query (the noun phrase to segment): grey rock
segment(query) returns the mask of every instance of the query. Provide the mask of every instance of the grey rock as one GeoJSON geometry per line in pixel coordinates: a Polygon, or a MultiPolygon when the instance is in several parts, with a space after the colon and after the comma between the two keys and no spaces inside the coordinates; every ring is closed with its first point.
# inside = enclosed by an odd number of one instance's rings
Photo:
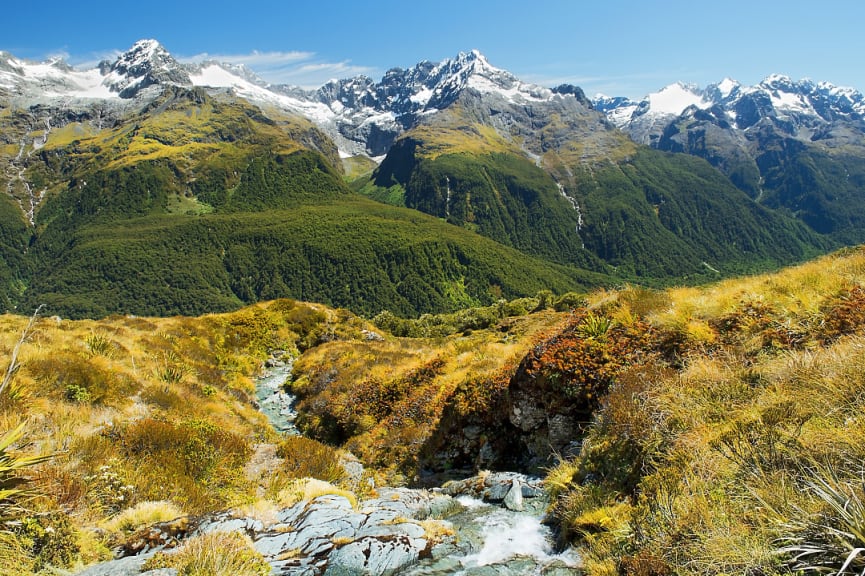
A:
{"type": "Polygon", "coordinates": [[[269,532],[254,538],[253,545],[256,550],[267,558],[275,558],[285,551],[292,550],[299,547],[295,545],[297,541],[295,532],[269,532]]]}
{"type": "Polygon", "coordinates": [[[77,575],[79,576],[138,576],[141,572],[141,567],[147,559],[151,557],[154,553],[150,553],[137,556],[132,556],[95,565],[88,568],[77,575]]]}
{"type": "Polygon", "coordinates": [[[504,500],[510,489],[509,485],[501,483],[494,483],[484,491],[483,496],[484,500],[492,502],[500,502],[504,500]]]}
{"type": "Polygon", "coordinates": [[[526,483],[521,485],[521,490],[523,498],[540,498],[546,496],[546,492],[541,485],[534,485],[526,483]]]}
{"type": "Polygon", "coordinates": [[[515,511],[523,511],[524,507],[523,504],[522,487],[517,479],[513,479],[511,486],[503,502],[504,506],[510,510],[515,511]]]}
{"type": "Polygon", "coordinates": [[[395,536],[387,539],[382,539],[370,537],[360,539],[339,548],[331,554],[325,576],[352,576],[357,575],[386,576],[396,573],[403,568],[417,562],[420,553],[426,546],[426,540],[412,539],[407,536],[395,536]]]}

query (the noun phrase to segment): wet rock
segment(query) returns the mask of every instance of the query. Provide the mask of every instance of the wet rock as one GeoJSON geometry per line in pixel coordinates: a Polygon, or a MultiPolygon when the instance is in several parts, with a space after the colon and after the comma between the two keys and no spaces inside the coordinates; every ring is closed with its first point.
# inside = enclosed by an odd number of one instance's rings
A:
{"type": "Polygon", "coordinates": [[[523,503],[522,487],[518,480],[515,477],[507,494],[504,498],[503,505],[510,510],[515,511],[523,511],[524,508],[523,503]]]}
{"type": "Polygon", "coordinates": [[[502,502],[510,490],[510,485],[502,483],[494,483],[483,492],[483,500],[491,502],[502,502]]]}
{"type": "MultiPolygon", "coordinates": [[[[147,529],[163,535],[151,543],[149,551],[87,569],[81,576],[134,576],[140,574],[141,564],[157,549],[183,544],[184,539],[215,531],[238,531],[249,535],[256,550],[263,555],[276,574],[319,576],[416,574],[445,574],[453,571],[426,572],[422,565],[458,568],[463,560],[476,554],[490,537],[488,530],[501,530],[505,521],[517,525],[542,514],[545,501],[542,497],[523,502],[524,493],[536,494],[540,487],[539,479],[513,473],[488,473],[452,483],[442,489],[432,491],[401,488],[380,488],[377,498],[366,500],[356,507],[344,496],[328,494],[290,506],[278,512],[272,524],[225,512],[192,519],[182,519],[147,529]],[[434,538],[420,520],[448,518],[434,538]],[[503,506],[481,503],[478,498],[491,490],[502,495],[503,506]],[[473,497],[463,505],[445,492],[473,497]]],[[[508,538],[525,543],[522,534],[511,529],[508,538]]],[[[486,566],[474,566],[468,574],[482,573],[486,566]]],[[[541,550],[536,557],[546,562],[549,552],[541,550]]],[[[513,562],[537,565],[535,561],[516,558],[513,562]]],[[[148,576],[167,576],[175,572],[159,571],[148,576]]],[[[551,551],[551,540],[537,545],[551,551]]]]}

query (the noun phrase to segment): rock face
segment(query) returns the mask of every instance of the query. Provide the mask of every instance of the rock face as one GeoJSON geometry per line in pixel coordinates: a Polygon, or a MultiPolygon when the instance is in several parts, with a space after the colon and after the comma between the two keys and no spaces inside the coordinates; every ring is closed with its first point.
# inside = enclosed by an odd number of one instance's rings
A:
{"type": "Polygon", "coordinates": [[[528,374],[526,370],[520,369],[512,379],[509,388],[510,408],[508,416],[511,424],[516,428],[514,435],[518,438],[523,468],[530,470],[540,470],[553,464],[556,455],[565,456],[573,455],[577,448],[577,441],[582,437],[584,424],[591,420],[591,409],[573,401],[563,401],[562,397],[544,381],[528,374]]]}
{"type": "MultiPolygon", "coordinates": [[[[300,502],[279,512],[274,523],[267,525],[258,519],[221,513],[194,519],[180,519],[143,529],[143,544],[115,551],[122,558],[88,568],[77,576],[138,575],[144,560],[159,550],[182,546],[184,539],[214,532],[240,532],[250,537],[256,550],[272,565],[274,574],[293,574],[313,576],[388,575],[401,573],[422,560],[440,563],[455,555],[464,556],[474,551],[477,542],[473,539],[462,543],[454,526],[443,518],[451,518],[467,509],[456,499],[462,497],[492,503],[491,511],[528,509],[540,516],[547,502],[540,479],[515,473],[486,473],[481,475],[448,484],[435,491],[394,488],[381,489],[377,497],[364,501],[356,507],[342,495],[323,495],[306,502],[300,502]],[[438,533],[431,536],[422,520],[442,519],[438,533]]],[[[147,575],[174,574],[173,570],[161,570],[147,575]]]]}
{"type": "Polygon", "coordinates": [[[103,82],[112,92],[116,92],[122,98],[133,98],[142,90],[153,85],[177,85],[188,86],[192,84],[188,73],[156,40],[142,40],[135,43],[131,49],[124,53],[113,63],[104,62],[100,65],[100,69],[106,77],[103,82]]]}
{"type": "Polygon", "coordinates": [[[455,497],[467,496],[479,499],[486,502],[504,504],[508,509],[516,510],[507,504],[509,498],[512,505],[519,505],[521,511],[523,504],[522,498],[543,500],[546,494],[542,486],[542,480],[538,477],[512,472],[486,472],[469,478],[445,483],[441,489],[441,493],[455,497]]]}
{"type": "MultiPolygon", "coordinates": [[[[390,575],[416,562],[423,556],[430,556],[435,542],[418,521],[430,518],[442,518],[462,508],[451,496],[427,491],[404,489],[382,489],[377,498],[364,501],[357,510],[345,496],[323,495],[307,502],[301,502],[278,513],[276,523],[266,526],[259,520],[222,513],[182,522],[190,528],[182,535],[187,538],[213,532],[240,532],[250,536],[257,551],[261,553],[274,568],[275,573],[321,575],[390,575]]],[[[122,555],[132,555],[87,569],[79,576],[101,576],[111,574],[139,574],[142,562],[156,550],[182,545],[177,532],[169,529],[162,535],[163,524],[146,529],[149,547],[141,546],[116,551],[122,555]]]]}

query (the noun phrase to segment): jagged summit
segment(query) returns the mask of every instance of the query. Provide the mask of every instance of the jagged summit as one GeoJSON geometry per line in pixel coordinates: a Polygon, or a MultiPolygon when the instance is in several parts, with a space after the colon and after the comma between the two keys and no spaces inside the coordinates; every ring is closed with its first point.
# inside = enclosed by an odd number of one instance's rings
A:
{"type": "Polygon", "coordinates": [[[745,130],[756,125],[763,119],[773,119],[787,122],[791,131],[797,127],[829,122],[839,119],[858,120],[865,117],[865,96],[853,88],[842,88],[827,82],[816,83],[809,79],[794,81],[787,75],[771,74],[754,86],[746,86],[730,78],[704,88],[682,83],[671,84],[639,101],[598,95],[594,103],[613,123],[629,133],[639,143],[652,143],[658,139],[668,124],[692,107],[702,111],[719,106],[733,126],[745,130]]]}
{"type": "Polygon", "coordinates": [[[100,70],[105,77],[103,84],[122,98],[134,97],[142,90],[153,85],[182,85],[187,86],[191,84],[188,72],[158,41],[151,39],[137,41],[128,51],[120,55],[113,64],[105,61],[100,64],[100,70]]]}
{"type": "Polygon", "coordinates": [[[230,91],[237,96],[302,115],[312,120],[334,138],[345,156],[361,154],[377,157],[384,154],[397,136],[424,117],[446,109],[468,92],[511,106],[574,97],[587,109],[591,104],[579,88],[566,85],[553,89],[523,82],[508,71],[493,66],[480,50],[474,49],[437,63],[423,61],[408,69],[392,68],[378,81],[365,76],[330,81],[317,90],[304,90],[293,86],[268,84],[246,67],[209,60],[192,64],[179,62],[156,39],[143,39],[112,61],[102,61],[96,69],[79,71],[57,62],[33,64],[17,60],[10,55],[0,57],[0,92],[26,100],[43,100],[76,98],[113,100],[119,103],[155,97],[165,86],[200,87],[211,90],[230,91]]]}

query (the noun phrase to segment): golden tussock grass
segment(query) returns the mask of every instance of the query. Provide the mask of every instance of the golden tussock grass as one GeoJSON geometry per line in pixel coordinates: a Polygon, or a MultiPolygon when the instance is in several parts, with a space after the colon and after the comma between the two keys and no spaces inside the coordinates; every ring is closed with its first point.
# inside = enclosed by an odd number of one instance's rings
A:
{"type": "Polygon", "coordinates": [[[591,307],[616,319],[626,319],[639,309],[659,333],[658,345],[671,370],[659,371],[646,386],[628,389],[622,381],[613,386],[584,442],[581,456],[552,470],[547,483],[555,498],[555,512],[584,551],[588,574],[667,574],[786,573],[791,566],[808,571],[819,561],[837,570],[857,546],[865,546],[859,537],[833,540],[825,519],[851,526],[860,520],[837,515],[825,485],[839,486],[853,502],[865,471],[865,417],[865,313],[861,288],[865,283],[865,250],[850,249],[777,273],[724,281],[701,288],[688,287],[656,292],[630,287],[589,296],[591,307]],[[586,524],[618,505],[627,531],[606,530],[600,521],[596,531],[586,536],[586,524]],[[811,546],[820,552],[806,556],[810,564],[793,560],[795,546],[811,546]],[[615,463],[641,462],[638,474],[615,463]],[[782,542],[795,542],[794,547],[779,551],[782,542]]]}

